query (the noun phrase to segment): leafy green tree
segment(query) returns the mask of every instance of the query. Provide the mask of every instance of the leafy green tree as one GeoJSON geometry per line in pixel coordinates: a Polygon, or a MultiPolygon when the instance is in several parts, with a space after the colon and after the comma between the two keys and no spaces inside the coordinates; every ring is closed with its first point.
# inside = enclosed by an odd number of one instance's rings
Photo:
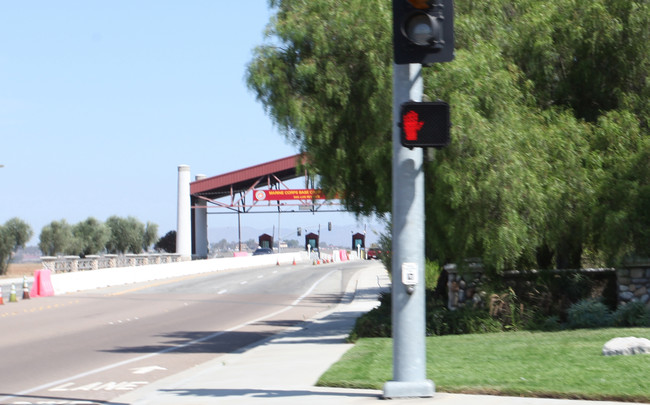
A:
{"type": "Polygon", "coordinates": [[[248,249],[255,250],[258,246],[258,241],[257,241],[253,239],[249,239],[242,244],[248,247],[248,249]]]}
{"type": "Polygon", "coordinates": [[[228,250],[231,244],[224,238],[222,238],[219,242],[212,244],[212,249],[214,249],[218,251],[223,251],[228,250]]]}
{"type": "Polygon", "coordinates": [[[4,225],[5,231],[9,232],[10,235],[13,241],[13,246],[12,248],[14,251],[20,247],[24,248],[26,243],[30,240],[33,235],[33,231],[30,225],[18,218],[10,218],[4,225]]]}
{"type": "Polygon", "coordinates": [[[143,237],[143,247],[142,247],[145,252],[149,250],[149,247],[153,245],[158,239],[158,225],[147,220],[143,237]]]}
{"type": "Polygon", "coordinates": [[[319,174],[321,185],[328,194],[345,193],[348,207],[360,213],[387,212],[390,208],[390,166],[391,100],[392,74],[388,63],[392,54],[390,17],[391,1],[374,1],[371,7],[365,0],[352,0],[344,2],[323,1],[271,0],[270,5],[277,8],[277,14],[267,29],[267,43],[256,48],[254,60],[248,65],[247,82],[278,126],[292,142],[309,155],[308,168],[313,168],[319,174]]]}
{"type": "Polygon", "coordinates": [[[0,275],[5,275],[13,253],[20,247],[25,247],[26,242],[32,237],[33,232],[29,224],[18,218],[10,218],[4,225],[0,226],[0,275]]]}
{"type": "Polygon", "coordinates": [[[72,227],[67,223],[65,219],[58,221],[53,221],[42,228],[39,238],[39,248],[44,255],[51,256],[66,253],[68,248],[73,240],[72,227]]]}
{"type": "Polygon", "coordinates": [[[130,216],[126,218],[116,216],[112,216],[107,219],[106,224],[110,232],[110,235],[106,247],[109,252],[122,254],[127,252],[136,253],[141,253],[144,242],[145,226],[140,221],[135,218],[130,216]]]}
{"type": "Polygon", "coordinates": [[[72,233],[75,241],[72,249],[70,249],[74,254],[91,255],[100,253],[105,247],[109,237],[109,230],[103,223],[92,217],[90,217],[85,220],[74,225],[72,229],[72,233]]]}
{"type": "MultiPolygon", "coordinates": [[[[480,258],[488,268],[497,271],[511,267],[579,267],[584,247],[606,252],[610,262],[632,251],[645,252],[650,228],[647,165],[650,112],[650,4],[639,0],[558,0],[552,4],[531,0],[497,0],[489,2],[457,2],[456,7],[456,60],[424,69],[425,94],[431,99],[444,99],[452,106],[452,145],[437,153],[434,161],[426,165],[427,257],[440,263],[455,262],[461,265],[469,258],[480,258]]],[[[391,14],[389,0],[372,3],[356,0],[342,3],[324,0],[270,0],[277,13],[268,26],[266,43],[257,48],[247,71],[247,82],[276,124],[309,156],[308,168],[320,174],[320,184],[328,194],[343,194],[346,205],[358,213],[388,213],[391,199],[391,14]]]]}
{"type": "Polygon", "coordinates": [[[158,240],[154,246],[155,251],[163,251],[169,253],[176,253],[176,230],[171,230],[158,240]]]}
{"type": "Polygon", "coordinates": [[[6,274],[8,268],[8,264],[11,258],[12,252],[12,241],[9,232],[4,231],[4,227],[0,226],[0,275],[6,274]]]}
{"type": "Polygon", "coordinates": [[[599,118],[598,128],[594,132],[592,142],[602,161],[597,199],[591,220],[593,231],[594,245],[602,249],[609,262],[616,264],[632,256],[650,257],[650,139],[648,132],[640,128],[638,118],[628,111],[613,111],[599,118]]]}

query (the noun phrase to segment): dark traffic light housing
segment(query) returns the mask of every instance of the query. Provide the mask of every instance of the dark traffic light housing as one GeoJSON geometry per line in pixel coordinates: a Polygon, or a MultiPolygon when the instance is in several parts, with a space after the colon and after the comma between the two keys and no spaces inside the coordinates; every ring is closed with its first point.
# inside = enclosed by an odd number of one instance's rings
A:
{"type": "Polygon", "coordinates": [[[408,148],[421,147],[428,147],[441,148],[450,144],[450,109],[448,104],[442,101],[435,102],[406,102],[401,105],[400,120],[398,125],[401,129],[400,139],[403,146],[408,148]]]}
{"type": "Polygon", "coordinates": [[[393,0],[393,37],[394,63],[399,64],[419,63],[424,65],[452,61],[454,56],[453,0],[393,0]]]}

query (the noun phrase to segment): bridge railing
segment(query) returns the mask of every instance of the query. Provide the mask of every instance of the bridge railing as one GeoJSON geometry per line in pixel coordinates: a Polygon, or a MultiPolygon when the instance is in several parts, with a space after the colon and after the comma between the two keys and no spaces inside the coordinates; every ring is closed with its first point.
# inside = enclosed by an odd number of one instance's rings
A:
{"type": "Polygon", "coordinates": [[[176,253],[159,253],[153,254],[101,255],[89,255],[82,258],[78,256],[58,256],[60,257],[47,256],[41,257],[43,268],[55,273],[71,272],[93,270],[107,268],[130,267],[142,266],[150,264],[157,264],[177,262],[181,261],[181,255],[176,253]]]}

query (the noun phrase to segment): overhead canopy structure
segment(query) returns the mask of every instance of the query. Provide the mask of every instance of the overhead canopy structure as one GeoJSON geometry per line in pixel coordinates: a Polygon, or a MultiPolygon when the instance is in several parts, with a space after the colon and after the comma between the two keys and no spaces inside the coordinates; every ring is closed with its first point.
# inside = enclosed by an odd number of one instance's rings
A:
{"type": "MultiPolygon", "coordinates": [[[[188,243],[179,243],[180,235],[191,234],[191,253],[197,257],[206,257],[208,252],[207,225],[208,208],[222,208],[221,212],[210,213],[246,213],[257,207],[257,212],[306,212],[327,211],[323,207],[338,206],[334,211],[341,211],[339,202],[325,201],[322,195],[309,187],[313,180],[302,167],[306,157],[299,154],[212,177],[197,176],[196,180],[189,183],[189,193],[181,189],[181,181],[179,176],[179,220],[177,235],[177,246],[184,246],[188,243]],[[292,191],[284,182],[301,177],[305,178],[305,188],[299,191],[311,191],[307,193],[295,193],[291,199],[279,197],[281,187],[288,193],[292,191]],[[189,224],[182,226],[180,218],[184,216],[181,212],[186,210],[186,206],[191,210],[189,224]],[[258,190],[275,190],[270,198],[258,198],[267,194],[258,190]],[[182,227],[191,228],[184,232],[180,232],[182,227]],[[255,191],[256,197],[252,196],[255,191]]],[[[179,252],[186,258],[190,252],[179,252]]],[[[190,170],[188,166],[183,166],[185,170],[190,170]]]]}
{"type": "Polygon", "coordinates": [[[202,199],[208,201],[213,201],[220,198],[248,192],[255,188],[262,187],[266,187],[270,188],[289,180],[303,176],[306,177],[306,173],[299,174],[299,167],[304,161],[304,155],[300,154],[280,159],[243,169],[195,181],[190,184],[190,192],[193,197],[202,199]]]}

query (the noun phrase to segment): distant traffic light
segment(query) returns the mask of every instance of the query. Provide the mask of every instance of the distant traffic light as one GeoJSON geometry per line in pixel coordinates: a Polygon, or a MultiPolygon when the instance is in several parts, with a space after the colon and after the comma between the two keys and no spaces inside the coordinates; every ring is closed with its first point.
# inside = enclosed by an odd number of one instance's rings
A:
{"type": "Polygon", "coordinates": [[[418,147],[430,147],[441,148],[450,144],[450,109],[447,103],[440,101],[434,102],[407,102],[402,104],[401,109],[399,125],[401,129],[401,134],[400,139],[402,145],[409,148],[418,147]]]}
{"type": "Polygon", "coordinates": [[[453,0],[393,0],[393,35],[394,63],[399,64],[419,63],[425,65],[434,63],[447,62],[453,60],[454,56],[453,0]]]}
{"type": "Polygon", "coordinates": [[[302,233],[301,227],[298,227],[297,230],[297,236],[301,236],[301,231],[302,233]]]}
{"type": "Polygon", "coordinates": [[[330,222],[328,222],[328,231],[331,231],[332,229],[332,223],[330,222]]]}

